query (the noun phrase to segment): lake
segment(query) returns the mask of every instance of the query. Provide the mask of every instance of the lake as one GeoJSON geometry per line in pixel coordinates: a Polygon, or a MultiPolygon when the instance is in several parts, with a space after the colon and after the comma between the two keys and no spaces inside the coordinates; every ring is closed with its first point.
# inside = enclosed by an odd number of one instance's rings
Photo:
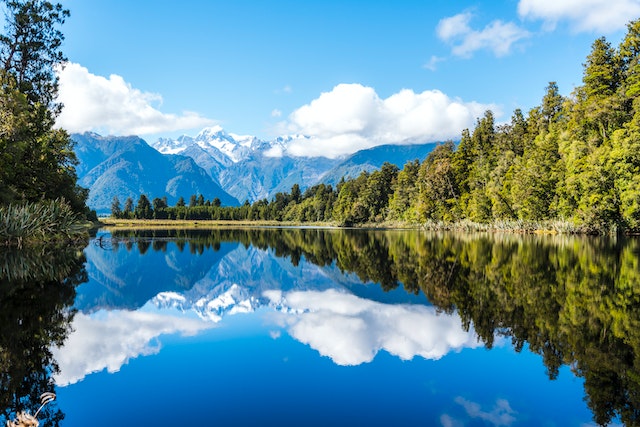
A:
{"type": "Polygon", "coordinates": [[[381,231],[298,228],[101,231],[85,248],[45,248],[0,254],[0,359],[1,373],[0,426],[20,408],[35,413],[40,393],[53,389],[58,397],[38,415],[43,426],[186,425],[259,426],[543,426],[636,425],[640,422],[640,243],[636,238],[610,238],[438,233],[405,230],[381,231]]]}

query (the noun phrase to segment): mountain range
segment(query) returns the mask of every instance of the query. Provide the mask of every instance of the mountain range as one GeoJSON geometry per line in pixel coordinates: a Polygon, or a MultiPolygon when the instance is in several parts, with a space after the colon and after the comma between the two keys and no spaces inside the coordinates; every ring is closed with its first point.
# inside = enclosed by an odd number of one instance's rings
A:
{"type": "Polygon", "coordinates": [[[402,145],[386,145],[360,151],[352,155],[335,159],[320,157],[294,157],[286,154],[286,145],[293,138],[306,138],[302,136],[280,137],[270,141],[264,141],[252,136],[244,136],[228,133],[218,126],[203,129],[196,137],[182,136],[176,139],[162,138],[151,144],[136,136],[102,136],[95,133],[71,134],[79,162],[76,169],[80,185],[90,189],[88,205],[99,213],[109,213],[114,195],[123,203],[129,196],[136,201],[142,193],[151,199],[166,196],[169,204],[174,205],[181,196],[187,201],[191,195],[202,194],[208,201],[218,197],[224,205],[235,206],[245,201],[270,200],[277,192],[289,192],[294,184],[299,184],[302,189],[321,183],[336,185],[342,177],[353,178],[362,172],[378,169],[386,161],[401,167],[408,161],[425,158],[436,144],[402,145]]]}

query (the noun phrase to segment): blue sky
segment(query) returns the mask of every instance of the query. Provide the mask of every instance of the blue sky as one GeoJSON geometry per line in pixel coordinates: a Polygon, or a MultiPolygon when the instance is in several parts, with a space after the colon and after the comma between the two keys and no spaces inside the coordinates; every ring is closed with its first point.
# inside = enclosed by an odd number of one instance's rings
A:
{"type": "Polygon", "coordinates": [[[602,34],[617,47],[629,21],[640,17],[640,0],[615,0],[353,1],[276,1],[238,0],[232,1],[68,0],[62,2],[72,13],[62,29],[66,36],[63,49],[70,63],[62,73],[60,97],[66,107],[58,123],[72,132],[92,130],[102,134],[136,134],[152,142],[160,136],[195,135],[202,127],[218,125],[230,133],[255,135],[266,140],[282,134],[302,134],[312,137],[291,145],[290,152],[295,155],[339,155],[382,143],[412,143],[457,138],[463,128],[472,126],[485,109],[492,108],[500,121],[508,121],[515,107],[527,111],[540,103],[547,82],[556,81],[565,96],[581,83],[582,65],[593,41],[602,34]]]}

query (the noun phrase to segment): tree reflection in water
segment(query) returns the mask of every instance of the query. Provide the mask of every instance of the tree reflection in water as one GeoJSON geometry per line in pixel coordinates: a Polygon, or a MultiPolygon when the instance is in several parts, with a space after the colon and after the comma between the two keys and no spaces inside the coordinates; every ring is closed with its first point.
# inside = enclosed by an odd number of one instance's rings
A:
{"type": "Polygon", "coordinates": [[[542,356],[550,379],[557,378],[561,365],[567,365],[585,381],[586,400],[598,424],[605,425],[618,415],[627,426],[640,424],[640,264],[640,241],[636,239],[616,239],[562,236],[523,236],[508,234],[447,234],[406,231],[321,230],[316,229],[219,229],[192,231],[156,231],[115,233],[115,237],[161,240],[169,238],[177,239],[194,254],[225,242],[235,242],[272,250],[277,256],[288,257],[295,266],[302,257],[319,266],[334,264],[343,271],[356,273],[361,280],[378,283],[386,290],[402,285],[408,292],[421,293],[442,312],[458,312],[465,328],[473,327],[487,347],[492,347],[496,336],[510,337],[518,352],[525,347],[542,356]]]}
{"type": "MultiPolygon", "coordinates": [[[[167,241],[174,241],[179,249],[194,254],[219,249],[222,243],[229,242],[266,249],[296,265],[303,259],[320,266],[334,265],[344,272],[355,273],[362,281],[378,283],[387,290],[402,286],[409,292],[424,295],[439,311],[458,313],[465,328],[473,327],[485,345],[491,348],[497,336],[510,337],[517,351],[527,348],[541,356],[551,380],[557,377],[561,366],[567,365],[584,380],[586,399],[596,422],[603,425],[618,417],[627,425],[637,425],[640,420],[640,241],[636,239],[612,239],[562,236],[533,236],[474,234],[443,234],[412,231],[390,231],[242,228],[244,229],[124,231],[113,232],[107,249],[114,250],[166,251],[167,241]]],[[[0,251],[0,403],[5,419],[22,410],[33,412],[39,405],[39,396],[53,387],[51,375],[57,367],[49,349],[63,342],[69,331],[76,285],[86,280],[82,254],[75,248],[54,248],[28,252],[0,251]]],[[[57,425],[64,415],[53,405],[44,409],[45,425],[57,425]]]]}
{"type": "MultiPolygon", "coordinates": [[[[87,280],[81,247],[38,247],[17,251],[5,249],[0,252],[0,425],[4,426],[7,420],[14,419],[17,413],[24,411],[34,415],[41,404],[41,394],[53,391],[52,373],[56,372],[57,368],[51,352],[51,347],[62,345],[69,332],[73,313],[71,309],[75,296],[75,286],[87,280]]],[[[65,416],[53,401],[45,406],[38,415],[41,426],[57,426],[65,416]]]]}

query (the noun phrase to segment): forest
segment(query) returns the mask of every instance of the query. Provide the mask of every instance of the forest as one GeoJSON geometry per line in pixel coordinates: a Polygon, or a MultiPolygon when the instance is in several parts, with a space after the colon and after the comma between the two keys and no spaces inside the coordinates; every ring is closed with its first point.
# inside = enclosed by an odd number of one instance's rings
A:
{"type": "Polygon", "coordinates": [[[553,228],[557,230],[590,233],[637,232],[640,228],[640,37],[640,20],[628,23],[626,35],[616,48],[604,36],[595,40],[583,65],[582,85],[575,88],[570,96],[562,96],[555,81],[548,84],[540,104],[526,113],[516,108],[508,123],[498,124],[490,110],[477,120],[474,130],[463,130],[459,142],[447,141],[437,146],[425,159],[408,162],[401,169],[388,163],[379,170],[341,181],[335,188],[322,184],[301,191],[295,184],[289,193],[279,193],[271,200],[261,200],[238,207],[224,207],[199,195],[192,195],[188,203],[183,199],[170,208],[162,199],[149,200],[143,194],[136,204],[129,198],[123,205],[114,198],[112,212],[115,217],[130,218],[265,220],[308,222],[327,222],[346,226],[387,223],[420,224],[442,227],[473,223],[506,228],[553,228]]]}

